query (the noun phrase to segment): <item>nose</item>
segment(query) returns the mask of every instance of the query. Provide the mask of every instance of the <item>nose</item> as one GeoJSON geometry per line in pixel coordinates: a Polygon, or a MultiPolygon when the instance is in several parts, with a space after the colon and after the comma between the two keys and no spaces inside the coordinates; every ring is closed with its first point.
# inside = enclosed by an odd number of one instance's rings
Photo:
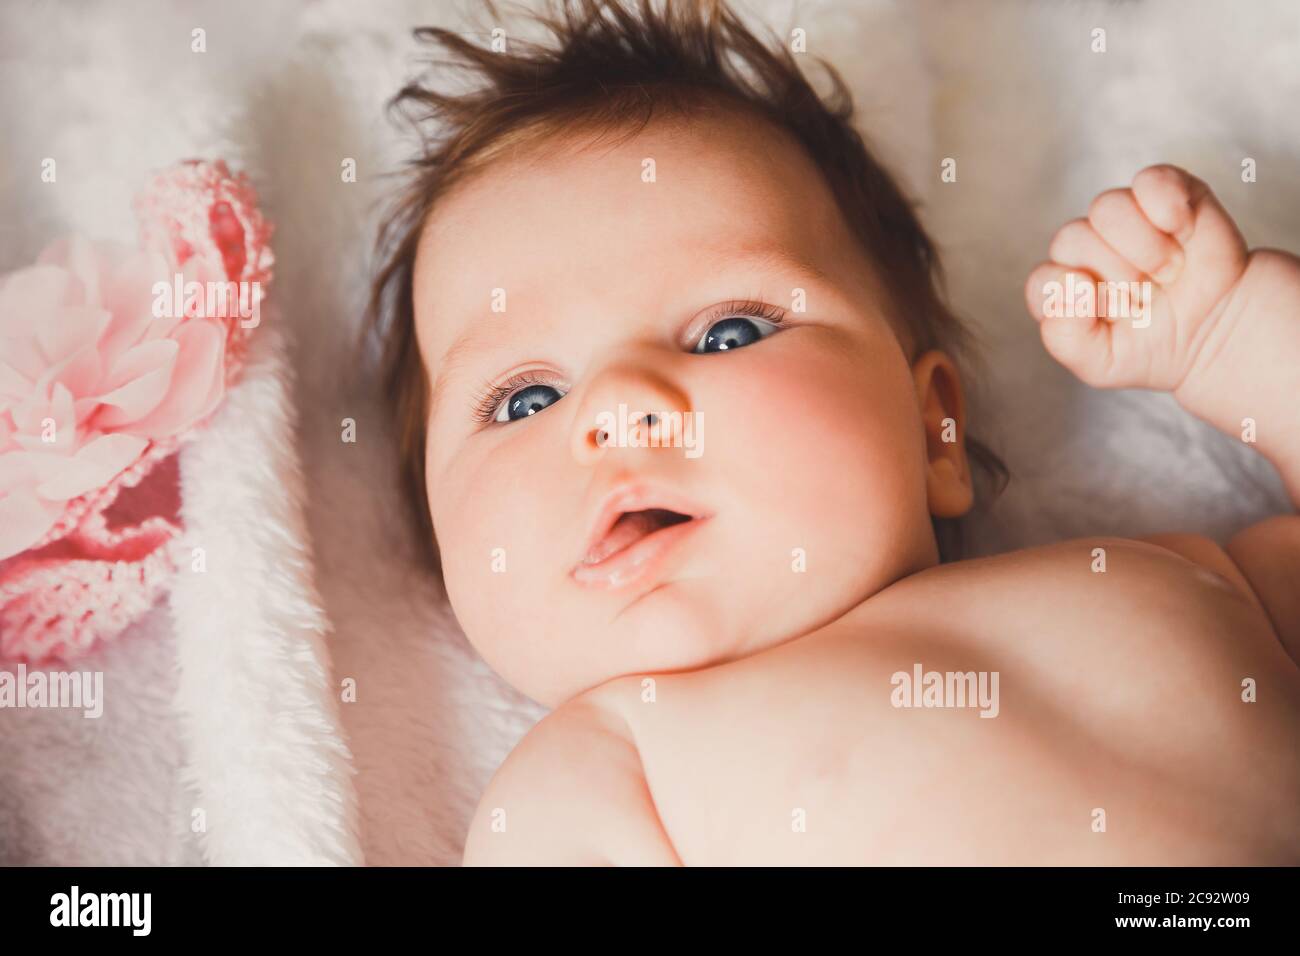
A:
{"type": "Polygon", "coordinates": [[[633,361],[625,359],[607,366],[592,379],[576,409],[571,431],[571,446],[575,459],[582,464],[595,463],[612,449],[623,447],[624,439],[637,441],[635,447],[662,448],[672,446],[680,436],[674,430],[691,410],[690,401],[685,389],[665,370],[656,366],[652,360],[633,361]]]}

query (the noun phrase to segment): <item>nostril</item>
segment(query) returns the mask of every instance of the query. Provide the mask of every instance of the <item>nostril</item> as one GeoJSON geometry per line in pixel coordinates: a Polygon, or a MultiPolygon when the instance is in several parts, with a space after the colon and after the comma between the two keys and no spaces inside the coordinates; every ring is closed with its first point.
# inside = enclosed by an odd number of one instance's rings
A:
{"type": "Polygon", "coordinates": [[[658,416],[653,413],[648,413],[642,418],[646,425],[652,427],[658,423],[658,416]]]}

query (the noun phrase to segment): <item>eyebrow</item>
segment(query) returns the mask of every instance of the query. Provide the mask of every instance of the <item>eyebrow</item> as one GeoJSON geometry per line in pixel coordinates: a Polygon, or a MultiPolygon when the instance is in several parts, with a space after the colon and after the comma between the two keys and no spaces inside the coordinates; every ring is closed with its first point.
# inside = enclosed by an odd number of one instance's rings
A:
{"type": "Polygon", "coordinates": [[[471,325],[445,353],[439,365],[436,377],[431,389],[429,407],[430,411],[438,407],[449,381],[458,367],[462,364],[474,353],[485,350],[491,346],[482,345],[475,334],[475,327],[471,325]]]}
{"type": "MultiPolygon", "coordinates": [[[[768,244],[755,244],[739,247],[728,245],[701,246],[695,251],[690,261],[701,263],[700,271],[705,274],[717,272],[724,265],[758,272],[775,271],[809,283],[824,284],[831,282],[829,275],[806,258],[784,247],[768,244]]],[[[436,409],[457,369],[477,353],[497,350],[501,346],[484,341],[479,331],[480,323],[473,323],[449,348],[442,358],[430,394],[429,411],[436,409]]]]}

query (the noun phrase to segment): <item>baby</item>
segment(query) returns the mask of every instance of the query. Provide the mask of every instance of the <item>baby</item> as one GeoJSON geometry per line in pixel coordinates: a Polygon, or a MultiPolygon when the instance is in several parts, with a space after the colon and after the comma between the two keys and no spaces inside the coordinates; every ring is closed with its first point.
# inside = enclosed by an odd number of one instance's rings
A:
{"type": "MultiPolygon", "coordinates": [[[[590,1],[565,5],[550,21],[554,44],[486,49],[445,30],[424,30],[483,82],[452,94],[413,83],[396,100],[430,129],[410,187],[381,238],[388,257],[371,302],[386,342],[408,469],[437,540],[447,595],[468,639],[507,682],[550,708],[493,777],[466,836],[466,864],[1297,864],[1300,847],[1300,515],[1277,516],[1240,532],[1224,547],[1194,534],[1078,540],[964,561],[953,529],[999,462],[970,437],[959,371],[963,330],[940,298],[935,251],[900,191],[853,131],[843,84],[819,99],[782,46],[761,42],[719,2],[636,7],[590,1]]],[[[1174,166],[1154,166],[1062,228],[1025,289],[1047,350],[1090,386],[1169,390],[1189,412],[1258,447],[1300,504],[1300,260],[1283,252],[1250,250],[1206,185],[1174,166]],[[1138,283],[1133,320],[1107,295],[1062,304],[1056,291],[1085,283],[1138,283]]]]}

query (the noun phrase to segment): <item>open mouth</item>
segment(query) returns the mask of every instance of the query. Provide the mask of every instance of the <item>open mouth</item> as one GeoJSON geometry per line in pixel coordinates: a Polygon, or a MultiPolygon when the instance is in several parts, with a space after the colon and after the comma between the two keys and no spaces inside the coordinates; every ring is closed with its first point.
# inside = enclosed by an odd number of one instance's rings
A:
{"type": "Polygon", "coordinates": [[[583,565],[594,565],[630,547],[642,539],[662,529],[693,520],[692,516],[667,509],[652,508],[644,510],[623,512],[604,536],[591,549],[582,561],[583,565]]]}
{"type": "Polygon", "coordinates": [[[707,521],[710,515],[703,512],[692,503],[667,490],[625,486],[609,496],[600,510],[589,535],[584,555],[571,572],[573,579],[581,586],[604,589],[621,587],[654,573],[677,543],[707,521]]]}

